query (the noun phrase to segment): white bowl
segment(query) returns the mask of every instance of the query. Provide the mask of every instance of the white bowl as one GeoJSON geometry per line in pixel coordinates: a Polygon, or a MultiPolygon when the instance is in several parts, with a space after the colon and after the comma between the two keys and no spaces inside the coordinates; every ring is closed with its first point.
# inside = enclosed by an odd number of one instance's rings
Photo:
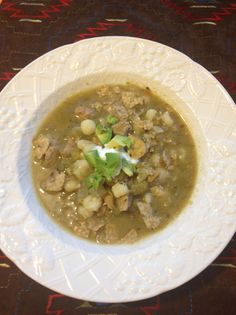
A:
{"type": "Polygon", "coordinates": [[[226,245],[236,230],[236,111],[233,101],[219,82],[206,70],[178,51],[158,43],[137,38],[121,37],[100,37],[61,47],[50,52],[37,59],[20,72],[4,89],[0,95],[0,116],[1,124],[0,145],[1,149],[0,158],[1,171],[0,176],[0,244],[3,251],[23,272],[44,286],[72,297],[93,301],[106,302],[116,302],[133,301],[150,297],[174,288],[194,277],[213,261],[226,245]],[[35,195],[30,172],[30,155],[32,138],[42,118],[63,100],[81,90],[108,83],[120,84],[130,82],[143,86],[149,86],[152,90],[170,103],[182,116],[191,130],[197,146],[199,169],[196,186],[191,201],[174,222],[169,225],[162,231],[131,245],[97,245],[78,238],[68,233],[55,224],[40,205],[35,195]]]}

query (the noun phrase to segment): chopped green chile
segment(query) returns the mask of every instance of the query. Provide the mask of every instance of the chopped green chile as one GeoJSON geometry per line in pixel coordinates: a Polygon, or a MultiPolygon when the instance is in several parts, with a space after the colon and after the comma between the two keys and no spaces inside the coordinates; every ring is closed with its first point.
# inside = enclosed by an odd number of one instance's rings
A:
{"type": "Polygon", "coordinates": [[[130,177],[133,176],[136,171],[136,167],[135,164],[129,162],[125,159],[123,159],[122,162],[122,169],[126,174],[127,175],[130,177]]]}
{"type": "Polygon", "coordinates": [[[57,106],[42,122],[33,140],[32,147],[32,175],[36,193],[41,203],[50,216],[63,228],[81,238],[98,243],[113,244],[132,243],[159,231],[171,224],[191,200],[196,180],[198,168],[196,148],[190,131],[180,115],[168,104],[148,89],[127,84],[125,85],[108,85],[82,92],[67,99],[57,106]],[[81,122],[88,119],[96,128],[93,133],[81,132],[81,122]]]}

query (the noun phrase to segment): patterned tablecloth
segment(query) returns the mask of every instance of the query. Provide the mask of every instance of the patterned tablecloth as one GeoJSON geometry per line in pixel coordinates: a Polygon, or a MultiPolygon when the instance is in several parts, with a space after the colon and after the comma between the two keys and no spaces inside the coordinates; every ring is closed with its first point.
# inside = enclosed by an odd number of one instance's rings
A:
{"type": "MultiPolygon", "coordinates": [[[[59,46],[95,36],[114,35],[126,35],[151,39],[178,49],[208,69],[221,82],[236,102],[236,1],[181,0],[177,1],[171,0],[113,0],[109,1],[97,0],[24,0],[19,1],[7,0],[0,1],[0,90],[4,87],[11,78],[27,64],[41,55],[59,46]]],[[[70,298],[47,289],[25,276],[4,254],[0,252],[0,315],[108,315],[152,315],[156,314],[175,315],[236,315],[236,238],[234,237],[223,252],[206,270],[189,282],[174,290],[152,298],[134,303],[116,304],[99,304],[70,298]]]]}

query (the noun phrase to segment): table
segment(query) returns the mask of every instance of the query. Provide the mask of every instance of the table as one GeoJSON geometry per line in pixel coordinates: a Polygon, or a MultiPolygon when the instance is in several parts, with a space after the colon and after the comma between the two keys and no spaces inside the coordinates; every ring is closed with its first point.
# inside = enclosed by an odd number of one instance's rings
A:
{"type": "MultiPolygon", "coordinates": [[[[125,35],[146,38],[168,45],[181,51],[206,68],[223,84],[236,102],[236,1],[182,0],[178,1],[170,0],[143,1],[139,0],[100,1],[90,0],[24,0],[20,1],[4,0],[0,6],[0,90],[4,87],[11,78],[26,65],[41,55],[59,46],[95,36],[118,35],[125,35]]],[[[115,304],[100,304],[69,298],[45,288],[24,275],[4,254],[0,252],[0,315],[51,315],[149,315],[160,314],[171,315],[231,315],[236,314],[236,235],[224,251],[206,270],[189,282],[174,290],[146,300],[133,303],[115,304]]]]}

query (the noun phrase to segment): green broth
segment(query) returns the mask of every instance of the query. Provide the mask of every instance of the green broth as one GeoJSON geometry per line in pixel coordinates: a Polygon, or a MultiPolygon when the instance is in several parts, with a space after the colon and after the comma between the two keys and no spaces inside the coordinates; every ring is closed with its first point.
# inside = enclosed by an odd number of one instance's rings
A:
{"type": "MultiPolygon", "coordinates": [[[[138,239],[159,231],[168,225],[184,208],[191,200],[192,193],[195,185],[198,167],[196,149],[192,136],[187,126],[179,114],[168,104],[152,93],[148,88],[142,89],[133,85],[126,85],[122,86],[108,86],[102,94],[98,93],[99,89],[92,89],[73,96],[63,102],[58,106],[44,119],[37,132],[35,139],[44,134],[56,140],[57,157],[53,164],[45,167],[45,160],[34,158],[35,145],[32,151],[32,174],[36,192],[39,200],[50,216],[65,229],[81,237],[100,243],[117,243],[122,242],[122,238],[131,230],[135,230],[138,239]],[[122,93],[127,91],[140,98],[141,104],[128,109],[128,116],[124,120],[129,122],[131,128],[128,133],[140,138],[145,144],[148,151],[139,160],[137,166],[138,172],[130,177],[121,173],[109,183],[103,185],[102,193],[89,191],[85,184],[85,178],[79,181],[80,188],[72,192],[67,192],[63,189],[53,192],[42,189],[42,183],[50,174],[55,169],[66,174],[66,179],[75,176],[71,174],[72,164],[78,159],[83,159],[83,153],[75,146],[73,152],[65,158],[62,153],[69,139],[75,142],[79,139],[95,141],[97,145],[101,145],[95,135],[84,135],[78,127],[83,119],[75,114],[75,109],[79,106],[93,109],[92,119],[96,124],[100,123],[104,124],[104,118],[110,114],[114,116],[125,108],[123,102],[122,93]],[[89,219],[84,218],[78,211],[81,207],[81,201],[84,197],[82,192],[89,194],[96,194],[102,200],[102,204],[98,211],[94,212],[92,216],[104,221],[106,223],[97,231],[89,230],[85,233],[80,232],[80,226],[87,226],[89,219]],[[132,197],[132,202],[127,211],[119,211],[117,204],[111,210],[104,206],[104,195],[108,192],[112,195],[111,186],[118,181],[126,184],[129,189],[129,197],[132,197]],[[153,210],[152,215],[160,218],[160,224],[154,228],[147,228],[138,206],[139,202],[144,203],[151,195],[151,200],[149,204],[153,210]],[[147,120],[145,116],[148,109],[156,109],[156,115],[153,121],[151,119],[152,128],[148,130],[142,129],[139,125],[145,124],[147,120]],[[132,189],[138,182],[138,178],[145,177],[145,170],[150,173],[142,182],[148,183],[145,193],[139,194],[132,189]],[[106,234],[106,228],[107,224],[112,224],[116,230],[117,237],[114,242],[109,240],[106,234]],[[166,111],[171,118],[171,125],[166,124],[164,118],[166,111]],[[154,171],[160,172],[153,181],[149,181],[154,171]],[[159,164],[153,163],[154,155],[160,158],[159,164]],[[157,188],[153,194],[153,187],[157,188]],[[156,194],[157,189],[162,190],[156,194]]],[[[118,117],[119,122],[123,119],[118,117]]],[[[115,203],[117,199],[113,196],[115,203]]]]}

